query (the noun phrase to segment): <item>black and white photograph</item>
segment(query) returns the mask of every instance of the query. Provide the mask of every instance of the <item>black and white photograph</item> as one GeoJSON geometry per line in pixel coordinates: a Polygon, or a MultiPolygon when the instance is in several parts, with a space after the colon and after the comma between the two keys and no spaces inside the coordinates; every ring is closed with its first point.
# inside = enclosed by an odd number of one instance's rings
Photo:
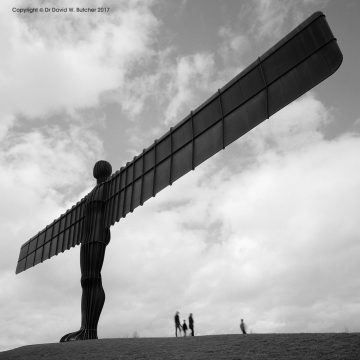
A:
{"type": "Polygon", "coordinates": [[[31,359],[200,359],[360,359],[360,45],[360,0],[2,0],[0,6],[0,297],[0,360],[31,359]]]}

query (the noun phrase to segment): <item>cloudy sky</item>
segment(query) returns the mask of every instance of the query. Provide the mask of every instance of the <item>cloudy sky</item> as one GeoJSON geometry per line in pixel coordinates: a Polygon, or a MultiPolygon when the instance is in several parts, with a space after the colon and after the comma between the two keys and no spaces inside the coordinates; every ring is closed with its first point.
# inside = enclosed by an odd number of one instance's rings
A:
{"type": "Polygon", "coordinates": [[[57,342],[63,334],[80,328],[80,291],[79,246],[20,274],[14,275],[20,245],[70,207],[93,188],[92,167],[98,159],[107,159],[115,171],[150,144],[317,9],[324,12],[344,55],[344,61],[337,73],[165,190],[112,228],[112,239],[107,249],[103,271],[103,281],[107,297],[99,325],[99,337],[150,336],[174,336],[173,315],[178,309],[182,320],[194,313],[196,333],[200,335],[238,333],[240,318],[244,318],[251,333],[360,331],[360,229],[358,217],[360,210],[360,123],[359,21],[360,5],[358,1],[286,0],[207,0],[61,1],[61,6],[107,6],[109,13],[46,13],[20,14],[12,11],[13,7],[57,6],[56,1],[28,0],[2,0],[0,7],[0,216],[1,251],[0,256],[0,350],[36,343],[57,342]]]}

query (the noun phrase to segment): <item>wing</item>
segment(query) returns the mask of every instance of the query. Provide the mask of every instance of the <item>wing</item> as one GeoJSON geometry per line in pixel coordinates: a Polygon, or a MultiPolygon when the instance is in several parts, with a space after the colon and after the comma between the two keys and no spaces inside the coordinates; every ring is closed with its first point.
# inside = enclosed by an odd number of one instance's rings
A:
{"type": "Polygon", "coordinates": [[[316,12],[265,53],[184,119],[125,166],[111,176],[109,180],[109,195],[106,207],[105,220],[106,226],[110,226],[167,186],[234,141],[297,98],[321,82],[336,71],[342,62],[342,54],[322,12],[316,12]]]}
{"type": "Polygon", "coordinates": [[[52,223],[46,227],[36,235],[22,245],[20,252],[16,270],[17,274],[48,259],[57,254],[77,245],[81,242],[83,230],[85,203],[86,196],[70,209],[68,210],[52,223]]]}

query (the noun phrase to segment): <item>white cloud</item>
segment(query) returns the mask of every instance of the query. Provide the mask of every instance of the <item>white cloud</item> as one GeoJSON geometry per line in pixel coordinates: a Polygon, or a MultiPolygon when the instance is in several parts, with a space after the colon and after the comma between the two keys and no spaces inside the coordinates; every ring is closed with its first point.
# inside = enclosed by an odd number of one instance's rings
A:
{"type": "MultiPolygon", "coordinates": [[[[48,128],[46,133],[38,131],[34,131],[3,142],[1,149],[0,166],[2,175],[0,181],[2,203],[0,209],[1,226],[3,234],[9,234],[6,241],[12,241],[11,251],[17,251],[21,244],[35,232],[60,215],[60,211],[74,200],[74,192],[86,190],[93,183],[89,169],[97,158],[101,156],[103,150],[100,142],[90,131],[86,132],[83,128],[73,126],[67,131],[63,131],[56,127],[48,128]]],[[[9,257],[5,257],[4,261],[8,262],[9,257]]],[[[17,255],[15,253],[12,263],[17,255]]]]}
{"type": "Polygon", "coordinates": [[[157,28],[157,22],[149,10],[150,2],[132,1],[114,5],[112,17],[92,18],[88,16],[75,20],[69,16],[23,17],[11,13],[11,2],[2,5],[0,14],[2,29],[0,33],[0,43],[2,50],[0,78],[1,86],[1,124],[0,128],[1,144],[0,162],[1,172],[0,187],[1,191],[0,224],[3,246],[7,251],[1,253],[1,285],[4,290],[0,300],[7,328],[0,341],[2,347],[21,345],[25,342],[48,341],[54,340],[52,328],[56,327],[65,332],[68,325],[64,313],[76,318],[79,295],[78,262],[73,260],[78,249],[61,256],[61,262],[56,258],[15,278],[15,268],[20,245],[73,204],[94,184],[90,170],[93,164],[104,152],[100,139],[89,121],[89,117],[84,121],[84,113],[75,111],[85,108],[97,106],[104,92],[124,85],[124,78],[136,62],[140,61],[149,54],[150,34],[157,28]],[[65,121],[55,124],[50,122],[52,113],[62,113],[65,121]],[[44,121],[25,124],[26,119],[39,117],[44,121]],[[57,302],[64,294],[68,294],[63,304],[57,302]],[[54,279],[58,279],[56,288],[52,286],[54,279]],[[72,310],[66,309],[67,304],[72,304],[72,310]],[[35,323],[38,330],[32,332],[35,323]],[[73,284],[69,279],[77,279],[73,284]]]}
{"type": "MultiPolygon", "coordinates": [[[[355,276],[359,272],[358,219],[359,175],[357,156],[360,145],[359,138],[352,134],[328,140],[324,139],[321,129],[333,118],[325,106],[312,93],[287,107],[226,150],[181,179],[112,228],[112,240],[107,250],[103,273],[103,281],[107,297],[99,328],[100,337],[131,336],[136,329],[141,336],[173,336],[173,314],[178,309],[183,319],[194,312],[197,334],[236,333],[242,316],[253,332],[296,331],[360,331],[356,322],[359,312],[357,290],[360,285],[355,276]]],[[[76,330],[80,323],[80,289],[79,247],[15,277],[14,271],[20,244],[80,198],[93,183],[89,170],[104,151],[98,136],[79,112],[73,125],[47,125],[38,129],[10,129],[18,114],[48,118],[49,113],[64,110],[70,113],[80,108],[98,105],[103,98],[112,102],[117,94],[124,95],[122,106],[127,116],[148,115],[149,101],[157,98],[155,113],[165,112],[167,124],[197,105],[223,83],[224,72],[220,71],[217,53],[180,54],[175,48],[154,52],[153,48],[158,22],[145,2],[121,3],[111,18],[81,18],[78,23],[66,17],[20,22],[17,17],[2,13],[0,37],[5,54],[0,61],[6,71],[1,73],[0,81],[7,86],[2,103],[0,178],[1,201],[0,212],[0,229],[5,252],[1,253],[1,304],[5,329],[0,339],[1,348],[39,342],[56,342],[65,332],[76,330]],[[30,61],[24,69],[24,57],[30,61]]],[[[236,68],[228,62],[232,54],[247,50],[247,33],[228,26],[219,34],[228,40],[228,58],[222,57],[226,70],[236,68]]],[[[265,8],[263,17],[253,21],[268,22],[259,31],[277,32],[284,23],[284,8],[272,24],[265,8]]],[[[149,120],[149,133],[161,125],[149,120]]]]}
{"type": "Polygon", "coordinates": [[[89,130],[73,125],[67,131],[54,126],[42,131],[38,130],[7,138],[1,145],[0,171],[2,175],[0,181],[1,196],[0,217],[0,231],[3,235],[1,240],[4,250],[0,255],[1,272],[0,281],[2,289],[0,303],[4,316],[3,320],[7,328],[0,341],[1,347],[16,346],[28,341],[35,342],[41,339],[48,341],[55,340],[49,335],[56,324],[60,324],[64,320],[63,313],[72,311],[63,309],[65,305],[57,302],[63,292],[69,292],[65,303],[74,304],[74,318],[76,314],[76,305],[80,289],[61,275],[68,271],[67,277],[73,278],[72,274],[78,273],[78,263],[72,260],[78,251],[74,250],[61,256],[61,261],[57,258],[19,276],[14,275],[20,245],[57,217],[78,200],[94,183],[90,169],[95,159],[99,158],[103,150],[98,138],[89,130]],[[53,279],[57,279],[57,285],[53,287],[53,279]],[[36,323],[37,332],[31,331],[36,323]],[[69,295],[77,292],[77,296],[69,295]]]}
{"type": "Polygon", "coordinates": [[[214,60],[212,55],[208,54],[196,53],[196,54],[179,58],[176,65],[172,79],[165,90],[170,94],[171,100],[165,112],[166,123],[172,123],[177,120],[180,114],[185,115],[185,112],[194,107],[194,95],[200,91],[208,90],[214,71],[214,60]]]}
{"type": "Polygon", "coordinates": [[[287,17],[291,8],[294,4],[292,2],[280,0],[273,1],[265,0],[259,0],[255,2],[256,6],[257,20],[253,27],[253,31],[257,33],[260,37],[269,36],[278,36],[287,17]]]}
{"type": "Polygon", "coordinates": [[[125,87],[108,94],[108,98],[114,101],[121,101],[121,105],[127,116],[132,120],[136,119],[139,124],[134,124],[128,137],[131,143],[137,148],[147,142],[151,141],[160,134],[166,131],[169,126],[177,123],[193,109],[206,100],[223,81],[220,75],[214,71],[216,66],[213,53],[194,53],[190,55],[178,55],[175,48],[167,48],[162,51],[158,51],[147,64],[150,70],[144,69],[137,69],[132,76],[132,80],[125,87]]]}
{"type": "Polygon", "coordinates": [[[297,1],[279,0],[252,0],[241,5],[239,15],[239,19],[248,35],[255,38],[257,42],[264,40],[277,40],[291,30],[307,17],[311,15],[311,13],[323,8],[323,5],[327,3],[328,0],[301,0],[297,1]]]}
{"type": "Polygon", "coordinates": [[[1,117],[0,128],[0,140],[3,140],[8,132],[9,129],[12,125],[14,121],[14,116],[9,114],[5,114],[1,117]]]}
{"type": "MultiPolygon", "coordinates": [[[[64,110],[71,112],[84,107],[93,107],[98,104],[102,93],[124,85],[124,78],[126,74],[136,62],[149,55],[149,46],[152,42],[151,34],[157,28],[157,22],[148,7],[140,2],[122,2],[118,8],[112,9],[111,15],[97,14],[90,16],[81,16],[81,14],[70,14],[34,15],[30,20],[14,14],[3,5],[0,17],[4,31],[0,38],[2,50],[1,64],[1,106],[3,114],[21,114],[31,117],[43,116],[49,113],[64,110]]],[[[9,1],[8,7],[12,8],[9,1]]]]}
{"type": "Polygon", "coordinates": [[[331,113],[326,110],[324,105],[311,93],[307,94],[289,105],[271,117],[270,121],[267,121],[262,124],[249,136],[245,137],[245,146],[249,146],[252,150],[258,154],[264,154],[266,149],[272,149],[276,151],[287,152],[298,149],[302,149],[309,144],[318,142],[322,140],[324,136],[322,131],[324,127],[332,120],[331,113]]]}
{"type": "MultiPolygon", "coordinates": [[[[345,308],[342,304],[356,303],[358,284],[352,275],[360,270],[357,259],[360,251],[357,241],[360,235],[357,222],[360,173],[355,155],[360,149],[360,138],[349,135],[328,142],[321,137],[317,127],[329,116],[320,102],[308,95],[280,114],[268,128],[280,121],[288,122],[274,138],[286,137],[289,141],[277,143],[275,148],[265,148],[253,165],[242,171],[227,169],[213,174],[209,171],[220,159],[204,165],[160,194],[117,226],[113,231],[113,239],[108,251],[104,273],[109,289],[122,288],[118,295],[112,294],[104,311],[104,331],[107,336],[116,336],[138,330],[142,336],[165,335],[172,336],[172,315],[179,309],[184,317],[193,312],[199,320],[197,331],[203,334],[238,332],[238,318],[244,316],[253,332],[296,331],[337,331],[346,328],[353,330],[359,329],[353,316],[359,308],[345,308]],[[296,108],[304,115],[302,125],[296,108]],[[155,320],[160,325],[154,330],[152,325],[155,320]],[[132,311],[137,311],[137,319],[132,318],[132,311]],[[114,313],[116,306],[122,309],[114,313]]],[[[259,127],[252,135],[262,137],[262,132],[259,127]]]]}
{"type": "Polygon", "coordinates": [[[250,45],[248,37],[242,32],[236,31],[227,27],[220,27],[219,34],[222,39],[222,45],[219,50],[219,53],[225,63],[225,64],[229,64],[236,63],[237,67],[242,66],[239,64],[242,57],[249,51],[250,45]]]}

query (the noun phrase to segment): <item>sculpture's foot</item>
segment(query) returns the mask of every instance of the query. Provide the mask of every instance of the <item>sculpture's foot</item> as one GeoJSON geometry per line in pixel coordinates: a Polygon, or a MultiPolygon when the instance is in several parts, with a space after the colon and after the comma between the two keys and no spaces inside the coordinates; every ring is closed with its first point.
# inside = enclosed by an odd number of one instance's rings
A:
{"type": "Polygon", "coordinates": [[[95,329],[91,329],[81,328],[81,329],[75,332],[64,335],[60,340],[60,342],[66,342],[71,341],[82,340],[97,339],[97,330],[95,329]]]}

